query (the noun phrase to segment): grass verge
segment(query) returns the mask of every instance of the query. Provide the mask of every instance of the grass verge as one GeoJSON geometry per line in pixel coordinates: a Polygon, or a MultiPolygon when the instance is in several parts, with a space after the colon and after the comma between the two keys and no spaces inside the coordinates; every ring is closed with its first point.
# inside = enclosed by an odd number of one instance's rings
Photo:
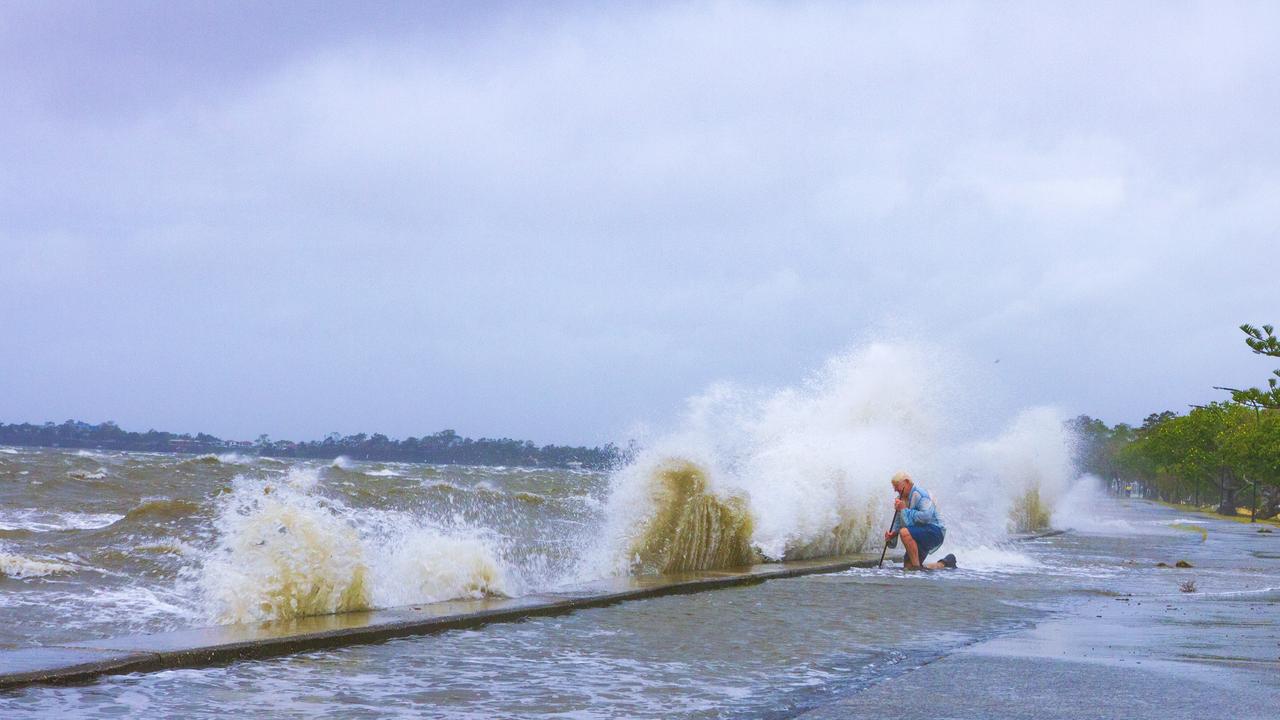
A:
{"type": "MultiPolygon", "coordinates": [[[[1183,511],[1197,513],[1218,519],[1250,524],[1250,513],[1248,508],[1237,508],[1237,515],[1233,516],[1221,515],[1217,513],[1215,506],[1197,506],[1190,504],[1171,503],[1159,500],[1154,500],[1159,504],[1183,511]]],[[[1268,525],[1274,527],[1280,527],[1280,520],[1274,518],[1266,520],[1258,519],[1254,525],[1268,525]]]]}

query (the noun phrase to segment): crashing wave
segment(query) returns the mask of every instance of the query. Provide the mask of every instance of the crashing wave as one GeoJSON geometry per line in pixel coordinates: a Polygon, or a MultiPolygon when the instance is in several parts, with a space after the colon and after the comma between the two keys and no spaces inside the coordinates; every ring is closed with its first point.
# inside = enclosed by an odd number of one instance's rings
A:
{"type": "Polygon", "coordinates": [[[201,582],[211,616],[219,623],[284,619],[430,601],[506,593],[507,583],[501,566],[483,542],[412,524],[403,516],[352,509],[318,494],[314,471],[294,470],[279,483],[237,477],[233,492],[225,496],[215,524],[219,536],[217,545],[202,567],[201,582]]]}
{"type": "Polygon", "coordinates": [[[758,558],[751,546],[752,520],[745,497],[736,495],[720,496],[709,489],[705,471],[693,463],[677,459],[665,459],[650,473],[648,495],[651,510],[638,527],[629,549],[630,569],[634,574],[669,573],[748,565],[758,558]]]}
{"type": "Polygon", "coordinates": [[[976,462],[999,480],[999,491],[993,495],[1001,509],[1011,532],[1028,532],[1047,528],[1054,511],[1070,487],[1074,470],[1072,460],[1072,438],[1064,427],[1061,416],[1049,408],[1036,408],[1020,413],[1009,427],[995,440],[978,444],[975,448],[976,462]]]}
{"type": "Polygon", "coordinates": [[[816,534],[798,535],[790,540],[786,546],[781,559],[792,560],[828,557],[857,553],[866,548],[878,520],[874,503],[865,501],[860,503],[846,494],[841,486],[833,492],[835,500],[825,524],[830,530],[816,534]]]}
{"type": "Polygon", "coordinates": [[[374,598],[379,606],[394,606],[462,598],[475,598],[508,594],[508,580],[504,570],[484,543],[477,538],[449,536],[433,528],[417,527],[402,534],[382,549],[384,553],[374,570],[374,598]]]}
{"type": "Polygon", "coordinates": [[[356,531],[315,498],[286,487],[262,483],[246,483],[230,496],[216,522],[221,540],[204,567],[205,590],[216,620],[223,622],[282,619],[368,608],[370,600],[365,578],[367,570],[356,531]]]}
{"type": "Polygon", "coordinates": [[[107,527],[122,519],[125,516],[109,513],[87,513],[47,511],[34,508],[22,508],[24,509],[0,510],[0,531],[50,532],[72,530],[89,530],[107,527]]]}
{"type": "Polygon", "coordinates": [[[334,458],[328,466],[335,469],[351,471],[358,469],[358,464],[348,456],[341,455],[334,458]]]}
{"type": "Polygon", "coordinates": [[[627,555],[630,571],[648,572],[717,567],[744,559],[725,547],[753,547],[766,559],[795,559],[839,555],[873,549],[892,516],[889,476],[905,468],[935,497],[948,526],[948,542],[954,547],[1001,542],[1011,530],[1043,526],[1074,478],[1070,435],[1057,412],[1043,407],[1023,411],[993,440],[976,442],[965,436],[971,429],[998,425],[980,414],[985,402],[985,383],[971,380],[944,352],[904,344],[878,343],[829,361],[822,370],[797,387],[764,394],[722,384],[691,400],[679,431],[659,439],[613,475],[604,532],[608,553],[627,555]],[[688,464],[661,466],[654,458],[684,458],[688,464]],[[723,538],[740,530],[746,537],[726,543],[723,538]],[[692,531],[676,532],[683,521],[692,531]]]}
{"type": "Polygon", "coordinates": [[[219,454],[209,453],[187,458],[181,461],[181,464],[206,465],[254,465],[257,459],[255,456],[244,455],[233,452],[228,452],[219,454]]]}
{"type": "Polygon", "coordinates": [[[14,554],[0,553],[0,576],[20,579],[46,576],[56,574],[75,572],[79,569],[76,566],[60,562],[44,560],[37,560],[14,554]]]}

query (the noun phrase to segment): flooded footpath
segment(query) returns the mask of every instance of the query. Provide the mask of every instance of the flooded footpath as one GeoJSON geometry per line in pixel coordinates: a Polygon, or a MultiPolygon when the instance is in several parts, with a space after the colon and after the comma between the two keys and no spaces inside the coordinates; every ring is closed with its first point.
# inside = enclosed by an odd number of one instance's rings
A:
{"type": "Polygon", "coordinates": [[[1138,501],[1119,502],[1130,527],[1114,521],[1108,532],[1054,540],[1084,547],[1110,538],[1115,548],[1096,550],[1100,566],[1119,560],[1130,568],[1097,587],[1096,595],[1072,593],[1059,609],[1029,628],[978,642],[894,679],[861,689],[803,716],[809,720],[871,716],[891,707],[898,718],[956,717],[1051,720],[1057,718],[1202,718],[1220,715],[1236,718],[1275,718],[1280,706],[1280,527],[1233,522],[1200,515],[1180,515],[1174,510],[1138,501]],[[1164,525],[1184,534],[1121,532],[1164,525]]]}
{"type": "Polygon", "coordinates": [[[85,685],[23,688],[0,695],[4,717],[76,717],[265,715],[275,717],[783,717],[857,717],[890,713],[897,717],[1201,717],[1227,709],[1234,718],[1272,717],[1280,691],[1280,533],[1257,533],[1258,527],[1192,516],[1142,501],[1104,501],[1081,513],[1071,533],[1029,542],[953,548],[962,561],[959,571],[907,575],[896,569],[858,569],[693,594],[648,599],[520,622],[206,668],[109,677],[85,685]],[[1190,568],[1158,567],[1186,560],[1190,568]],[[1195,593],[1179,590],[1192,581],[1195,593]]]}

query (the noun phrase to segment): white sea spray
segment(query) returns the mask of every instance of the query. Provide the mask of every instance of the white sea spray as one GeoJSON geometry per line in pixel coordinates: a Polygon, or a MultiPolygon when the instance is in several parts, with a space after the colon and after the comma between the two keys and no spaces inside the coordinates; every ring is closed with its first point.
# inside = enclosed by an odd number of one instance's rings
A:
{"type": "Polygon", "coordinates": [[[317,470],[296,467],[275,481],[243,476],[235,479],[232,492],[225,496],[215,523],[218,541],[202,565],[199,579],[208,614],[218,622],[233,622],[287,618],[508,592],[506,574],[488,545],[478,537],[454,534],[399,513],[353,508],[322,494],[317,470]]]}
{"type": "Polygon", "coordinates": [[[16,508],[12,509],[0,509],[0,530],[24,530],[34,532],[53,532],[57,531],[97,529],[109,526],[123,518],[124,515],[112,513],[86,513],[67,511],[52,511],[35,508],[16,508]]]}
{"type": "Polygon", "coordinates": [[[671,462],[688,462],[706,476],[706,490],[718,499],[741,498],[752,529],[751,543],[765,559],[788,559],[831,555],[875,548],[892,515],[889,477],[897,470],[907,470],[935,498],[948,528],[947,543],[952,548],[1001,542],[1019,524],[1015,515],[1031,496],[1047,514],[1072,484],[1071,435],[1052,408],[1031,408],[1017,413],[994,439],[967,439],[962,431],[978,424],[966,414],[981,410],[981,391],[958,386],[963,375],[936,349],[904,343],[877,343],[833,359],[801,385],[772,392],[753,391],[722,383],[691,399],[678,430],[652,441],[631,463],[614,473],[601,544],[585,553],[584,575],[626,571],[635,566],[637,547],[653,547],[651,518],[663,512],[654,489],[671,462]]]}
{"type": "Polygon", "coordinates": [[[0,576],[17,579],[38,578],[60,574],[77,572],[79,568],[72,564],[52,559],[45,558],[39,559],[26,556],[3,544],[0,544],[0,576]]]}

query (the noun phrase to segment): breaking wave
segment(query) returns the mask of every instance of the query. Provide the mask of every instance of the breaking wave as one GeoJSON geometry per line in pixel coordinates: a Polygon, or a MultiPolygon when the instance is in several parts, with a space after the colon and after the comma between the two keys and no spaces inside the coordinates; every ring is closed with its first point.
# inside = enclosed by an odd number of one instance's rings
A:
{"type": "Polygon", "coordinates": [[[486,596],[508,594],[509,584],[505,571],[485,544],[476,538],[450,536],[432,528],[416,527],[398,535],[395,542],[390,543],[374,572],[374,598],[379,606],[394,606],[461,598],[478,598],[486,596]]]}
{"type": "Polygon", "coordinates": [[[0,510],[0,531],[52,532],[70,530],[86,530],[106,527],[122,519],[122,515],[107,513],[54,512],[34,508],[23,508],[10,510],[0,510]]]}
{"type": "Polygon", "coordinates": [[[642,573],[670,573],[714,567],[729,567],[751,564],[756,558],[750,544],[753,524],[744,496],[720,495],[710,490],[704,470],[691,463],[677,460],[664,462],[651,476],[647,500],[650,507],[631,545],[631,571],[642,573]]]}
{"type": "Polygon", "coordinates": [[[0,552],[0,576],[18,579],[47,576],[56,574],[76,572],[78,568],[71,564],[48,560],[38,560],[15,554],[0,552]]]}
{"type": "Polygon", "coordinates": [[[200,581],[210,616],[221,623],[292,618],[447,599],[508,593],[506,576],[494,553],[478,538],[458,535],[414,521],[402,514],[352,509],[317,492],[317,472],[294,468],[279,483],[244,477],[236,478],[233,491],[225,496],[214,524],[219,540],[202,567],[200,581]]]}
{"type": "Polygon", "coordinates": [[[66,477],[74,480],[89,481],[98,481],[106,479],[110,477],[109,471],[105,468],[100,468],[91,473],[83,470],[71,470],[66,473],[66,477]]]}
{"type": "Polygon", "coordinates": [[[256,463],[258,457],[250,455],[244,455],[232,452],[218,454],[208,453],[188,458],[181,462],[189,464],[226,465],[252,465],[256,463]]]}
{"type": "Polygon", "coordinates": [[[128,458],[110,469],[76,458],[87,470],[70,476],[95,483],[65,482],[66,464],[49,464],[56,492],[32,482],[32,496],[0,514],[0,564],[6,578],[31,578],[88,571],[42,584],[84,587],[85,604],[100,603],[110,621],[152,608],[151,622],[258,621],[553,589],[561,583],[619,574],[673,573],[738,566],[760,561],[824,557],[877,549],[891,514],[889,476],[906,469],[935,497],[948,527],[945,552],[970,550],[970,566],[1008,564],[1001,545],[1012,531],[1054,524],[1084,526],[1094,490],[1072,482],[1071,439],[1056,411],[1038,407],[995,420],[976,384],[943,353],[912,345],[881,343],[835,358],[796,387],[764,392],[721,383],[692,399],[672,432],[645,441],[628,463],[607,476],[521,468],[478,468],[327,460],[287,461],[220,455],[141,461],[128,458]],[[107,592],[94,578],[107,572],[138,586],[136,604],[125,587],[107,592]],[[37,509],[52,497],[93,513],[37,509]]]}
{"type": "Polygon", "coordinates": [[[1105,505],[1108,501],[1100,479],[1092,475],[1084,475],[1060,499],[1054,508],[1051,520],[1052,526],[1086,533],[1129,534],[1155,531],[1154,527],[1137,525],[1121,517],[1115,517],[1106,511],[1105,505]]]}
{"type": "Polygon", "coordinates": [[[985,475],[993,481],[992,500],[1005,516],[1008,529],[1023,532],[1047,528],[1052,514],[1071,484],[1074,474],[1071,452],[1074,439],[1063,424],[1063,418],[1054,410],[1047,408],[1035,408],[1019,414],[1005,432],[994,440],[977,443],[974,448],[974,459],[985,475]]]}
{"type": "Polygon", "coordinates": [[[991,420],[972,416],[984,406],[982,395],[967,394],[958,368],[946,366],[944,353],[905,344],[879,343],[834,359],[802,385],[773,392],[757,392],[722,383],[690,401],[678,431],[656,439],[613,476],[602,546],[586,564],[597,572],[657,572],[715,568],[742,563],[754,555],[773,560],[809,558],[864,551],[876,546],[892,515],[889,479],[896,470],[906,469],[937,500],[953,547],[998,543],[1011,531],[1043,526],[1075,476],[1070,459],[1073,438],[1054,409],[1034,408],[1018,413],[994,439],[967,439],[962,432],[991,420]]]}

